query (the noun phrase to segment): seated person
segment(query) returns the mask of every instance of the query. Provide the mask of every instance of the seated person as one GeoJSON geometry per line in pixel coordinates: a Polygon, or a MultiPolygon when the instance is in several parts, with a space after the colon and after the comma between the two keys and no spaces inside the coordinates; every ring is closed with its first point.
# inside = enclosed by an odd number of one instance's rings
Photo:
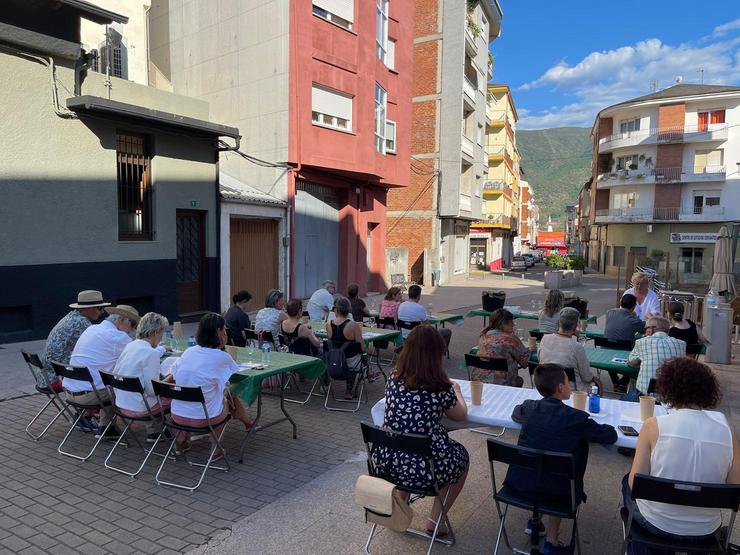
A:
{"type": "MultiPolygon", "coordinates": [[[[432,453],[435,474],[442,499],[447,495],[447,511],[452,506],[464,486],[469,466],[469,455],[464,446],[449,438],[447,431],[440,421],[443,414],[455,421],[464,421],[467,415],[467,407],[458,384],[450,380],[444,369],[442,361],[445,350],[444,342],[436,329],[429,325],[420,325],[413,329],[409,335],[391,377],[386,384],[384,427],[398,432],[421,434],[432,437],[432,453]]],[[[422,488],[430,485],[432,477],[429,468],[422,466],[418,456],[380,447],[374,454],[374,462],[386,479],[401,487],[422,488]]],[[[442,508],[437,500],[432,508],[427,528],[431,535],[442,508]]],[[[447,535],[448,531],[443,521],[438,529],[441,536],[447,535]]]]}
{"type": "MultiPolygon", "coordinates": [[[[113,374],[128,377],[138,377],[145,392],[146,402],[153,416],[160,415],[161,409],[153,389],[152,380],[160,380],[161,371],[160,360],[162,354],[162,348],[157,348],[169,324],[167,319],[161,315],[150,311],[142,317],[136,329],[136,339],[127,344],[113,369],[113,374]]],[[[116,389],[115,403],[122,413],[134,417],[142,417],[150,415],[140,394],[116,389]]],[[[160,420],[146,422],[147,442],[155,442],[161,430],[160,420]]],[[[169,400],[162,399],[167,407],[169,400]]]]}
{"type": "Polygon", "coordinates": [[[686,342],[668,336],[669,326],[668,320],[661,316],[652,316],[646,323],[645,329],[646,337],[636,340],[635,345],[628,358],[628,365],[635,368],[639,368],[639,372],[635,387],[622,396],[622,400],[638,402],[640,395],[647,394],[650,380],[657,377],[657,372],[664,362],[677,357],[686,357],[686,342]]]}
{"type": "MultiPolygon", "coordinates": [[[[626,508],[632,503],[630,490],[638,473],[666,479],[715,484],[723,483],[740,484],[740,446],[724,414],[713,410],[720,400],[721,394],[717,379],[709,367],[694,360],[683,357],[664,362],[658,373],[656,390],[663,401],[671,406],[669,414],[648,418],[641,429],[631,470],[623,480],[623,501],[626,508]]],[[[723,524],[720,509],[680,506],[637,499],[633,522],[651,533],[668,539],[685,541],[688,548],[691,541],[713,533],[723,524]]]]}
{"type": "Polygon", "coordinates": [[[660,301],[656,293],[650,287],[650,279],[648,275],[642,272],[635,272],[632,277],[631,282],[633,287],[626,290],[624,294],[633,294],[636,298],[637,304],[635,310],[636,315],[643,321],[647,321],[650,315],[660,315],[660,301]]]}
{"type": "MultiPolygon", "coordinates": [[[[519,434],[518,445],[535,449],[574,454],[576,502],[586,502],[586,495],[583,488],[583,479],[588,461],[589,441],[606,445],[617,442],[617,433],[612,426],[598,423],[591,419],[586,412],[571,407],[562,402],[569,399],[571,393],[569,381],[562,367],[554,364],[539,364],[535,370],[534,381],[537,390],[544,398],[540,400],[527,400],[513,409],[512,419],[523,426],[519,434]]],[[[510,465],[503,485],[520,495],[526,497],[537,495],[557,501],[570,501],[570,483],[557,475],[538,484],[530,469],[510,465]]],[[[558,539],[561,518],[548,516],[546,527],[546,541],[543,553],[573,553],[569,548],[560,546],[558,539]]]]}
{"type": "MultiPolygon", "coordinates": [[[[637,298],[633,295],[628,293],[623,295],[620,301],[620,307],[609,310],[606,315],[606,324],[604,332],[604,336],[611,341],[635,341],[635,335],[644,333],[644,322],[638,318],[635,313],[635,309],[637,305],[637,298]]],[[[609,374],[613,384],[614,391],[624,393],[630,380],[629,376],[624,376],[620,377],[616,372],[610,371],[609,374]]]]}
{"type": "Polygon", "coordinates": [[[579,343],[576,336],[580,315],[577,309],[566,307],[560,311],[559,327],[557,333],[544,335],[539,345],[538,358],[540,364],[556,364],[564,368],[571,368],[575,370],[576,375],[584,385],[597,384],[600,393],[604,391],[599,377],[590,369],[590,364],[583,345],[579,343]]]}
{"type": "Polygon", "coordinates": [[[330,280],[325,280],[321,288],[315,291],[311,296],[307,304],[307,309],[311,320],[326,320],[329,313],[332,309],[334,302],[334,295],[336,292],[336,285],[334,281],[330,280]]]}
{"type": "MultiPolygon", "coordinates": [[[[362,328],[360,324],[349,319],[351,307],[348,299],[340,297],[336,300],[334,310],[335,318],[327,322],[326,327],[327,337],[335,349],[342,348],[343,345],[348,344],[344,349],[348,369],[345,395],[345,399],[352,399],[356,396],[355,386],[361,363],[362,354],[366,352],[366,346],[362,334],[362,328]]],[[[373,379],[377,379],[377,376],[373,375],[373,379]]],[[[370,382],[370,374],[367,378],[370,382]]]]}
{"type": "Polygon", "coordinates": [[[293,299],[287,304],[286,308],[287,318],[281,322],[281,330],[291,351],[295,353],[310,356],[316,356],[322,344],[312,331],[310,324],[302,324],[301,320],[303,309],[301,299],[293,299]]]}
{"type": "Polygon", "coordinates": [[[366,304],[358,295],[359,288],[357,284],[351,284],[348,288],[348,300],[350,301],[351,309],[351,313],[355,322],[363,323],[365,317],[369,316],[369,311],[366,306],[366,304]]]}
{"type": "MultiPolygon", "coordinates": [[[[89,326],[82,334],[76,344],[70,358],[70,365],[87,367],[93,379],[98,395],[92,390],[92,386],[89,382],[64,378],[62,383],[67,399],[82,404],[98,404],[98,397],[104,402],[110,401],[109,391],[103,384],[99,371],[112,371],[125,347],[132,341],[130,334],[141,318],[135,308],[127,305],[120,305],[115,307],[109,307],[105,310],[110,314],[102,323],[89,326]]],[[[101,433],[110,421],[109,410],[104,409],[99,412],[101,433]]],[[[119,438],[119,434],[113,425],[106,434],[110,438],[119,438]]]]}
{"type": "Polygon", "coordinates": [[[284,308],[285,302],[283,292],[277,289],[272,289],[267,292],[265,303],[265,307],[259,310],[255,318],[255,326],[254,328],[257,333],[266,331],[271,333],[274,341],[274,348],[279,350],[279,335],[281,322],[287,318],[284,308]]]}
{"type": "MultiPolygon", "coordinates": [[[[246,428],[250,429],[252,424],[246,415],[246,410],[240,400],[232,397],[228,389],[230,377],[241,370],[228,353],[222,350],[227,340],[224,318],[215,313],[207,313],[201,317],[196,334],[196,345],[187,349],[173,369],[172,378],[175,383],[193,387],[201,387],[205,401],[208,420],[201,404],[174,400],[171,404],[171,413],[174,421],[183,425],[195,427],[204,427],[211,423],[217,436],[220,435],[224,420],[229,412],[233,418],[242,422],[246,428]]],[[[181,450],[186,450],[189,446],[186,432],[179,432],[176,442],[181,450]]],[[[220,452],[214,454],[214,461],[222,459],[224,454],[220,452]]],[[[216,446],[211,437],[212,447],[216,446]]]]}
{"type": "MultiPolygon", "coordinates": [[[[669,336],[683,341],[688,345],[696,345],[706,343],[706,339],[701,330],[694,322],[688,319],[684,318],[684,307],[683,303],[673,301],[668,304],[668,313],[671,326],[668,333],[669,336]]],[[[699,355],[688,355],[695,358],[699,355]]]]}
{"type": "Polygon", "coordinates": [[[403,295],[399,287],[394,286],[394,287],[389,288],[383,301],[382,301],[379,313],[379,317],[381,321],[385,318],[391,318],[396,322],[398,315],[398,310],[403,299],[403,295]]]}
{"type": "Polygon", "coordinates": [[[478,345],[478,356],[486,358],[502,358],[507,360],[508,372],[503,372],[474,368],[472,372],[472,379],[489,383],[519,387],[523,386],[523,380],[518,374],[518,368],[527,367],[531,352],[514,333],[514,318],[511,312],[503,308],[495,310],[491,315],[489,325],[481,332],[478,345]]]}
{"type": "Polygon", "coordinates": [[[563,307],[564,298],[562,292],[556,288],[548,291],[544,307],[539,313],[538,330],[544,334],[555,333],[558,328],[558,324],[560,316],[560,311],[563,307]]]}
{"type": "MultiPolygon", "coordinates": [[[[422,289],[419,285],[411,285],[408,290],[408,300],[401,303],[398,309],[398,320],[409,323],[414,322],[426,322],[429,317],[425,308],[420,304],[422,289]]],[[[445,343],[445,352],[447,352],[451,338],[452,331],[441,327],[438,331],[442,337],[445,343]]],[[[404,339],[408,336],[411,330],[402,328],[401,333],[404,339]]]]}
{"type": "Polygon", "coordinates": [[[230,344],[240,347],[246,347],[246,338],[244,330],[251,329],[251,322],[246,310],[247,305],[252,297],[249,292],[242,290],[235,294],[232,298],[233,304],[227,311],[224,316],[226,322],[228,338],[230,344]]]}

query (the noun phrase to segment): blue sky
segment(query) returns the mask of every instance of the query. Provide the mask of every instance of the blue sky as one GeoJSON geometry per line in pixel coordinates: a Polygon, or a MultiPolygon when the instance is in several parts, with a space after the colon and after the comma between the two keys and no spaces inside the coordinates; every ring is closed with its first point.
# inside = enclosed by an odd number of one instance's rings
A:
{"type": "Polygon", "coordinates": [[[740,0],[619,0],[608,2],[601,0],[499,0],[504,14],[501,36],[490,46],[496,60],[493,82],[510,84],[520,118],[518,128],[525,129],[571,126],[591,126],[596,112],[605,106],[651,92],[650,83],[657,80],[659,88],[668,87],[680,75],[685,83],[700,83],[700,69],[704,69],[704,83],[740,85],[740,0]]]}

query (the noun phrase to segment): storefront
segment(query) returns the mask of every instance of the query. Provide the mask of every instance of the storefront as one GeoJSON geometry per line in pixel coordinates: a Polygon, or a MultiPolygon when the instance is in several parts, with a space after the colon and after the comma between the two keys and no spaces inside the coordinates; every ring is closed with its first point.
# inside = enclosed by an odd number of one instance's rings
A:
{"type": "Polygon", "coordinates": [[[537,239],[537,248],[544,251],[546,256],[552,254],[560,254],[562,255],[567,253],[567,248],[565,238],[565,232],[545,232],[539,231],[537,239]]]}

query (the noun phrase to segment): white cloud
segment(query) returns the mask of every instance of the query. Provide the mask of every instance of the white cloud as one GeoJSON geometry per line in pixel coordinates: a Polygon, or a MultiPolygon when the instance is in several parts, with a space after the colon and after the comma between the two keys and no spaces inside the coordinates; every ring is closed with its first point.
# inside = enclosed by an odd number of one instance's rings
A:
{"type": "MultiPolygon", "coordinates": [[[[597,112],[606,106],[649,93],[651,82],[656,81],[661,89],[674,83],[679,75],[685,83],[699,83],[701,78],[700,70],[703,70],[703,82],[709,84],[733,84],[740,81],[740,36],[714,40],[708,44],[686,43],[673,46],[654,38],[608,51],[592,52],[573,66],[564,61],[557,63],[537,79],[523,85],[521,90],[531,90],[543,88],[558,92],[575,100],[567,104],[540,111],[530,110],[519,120],[519,127],[526,129],[560,126],[590,126],[597,112]]],[[[740,28],[740,19],[715,27],[713,36],[736,35],[740,28]]]]}

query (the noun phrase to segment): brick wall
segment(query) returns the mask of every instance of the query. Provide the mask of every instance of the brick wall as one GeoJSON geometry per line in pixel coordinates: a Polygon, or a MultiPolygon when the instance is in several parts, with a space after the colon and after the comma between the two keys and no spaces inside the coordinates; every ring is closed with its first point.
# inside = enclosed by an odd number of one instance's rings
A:
{"type": "Polygon", "coordinates": [[[433,198],[434,182],[436,178],[433,174],[435,166],[433,160],[414,160],[413,165],[414,171],[411,172],[410,182],[408,187],[390,189],[388,193],[387,202],[387,209],[391,211],[424,210],[431,210],[433,206],[432,202],[433,198]]]}
{"type": "Polygon", "coordinates": [[[598,131],[598,135],[597,140],[613,134],[613,118],[609,117],[605,117],[603,118],[599,118],[598,131]]]}
{"type": "Polygon", "coordinates": [[[438,21],[439,11],[439,0],[416,0],[415,4],[414,33],[414,37],[420,37],[437,33],[439,32],[439,25],[438,21]]]}
{"type": "Polygon", "coordinates": [[[683,164],[683,144],[679,143],[675,144],[658,145],[657,150],[656,168],[681,168],[683,164]]]}
{"type": "Polygon", "coordinates": [[[408,216],[403,218],[388,218],[387,245],[403,246],[408,248],[409,273],[412,281],[420,282],[423,277],[423,250],[431,246],[432,230],[432,224],[431,219],[422,219],[408,216]]]}
{"type": "Polygon", "coordinates": [[[425,96],[438,94],[438,86],[437,82],[439,53],[439,49],[441,45],[441,41],[437,40],[422,42],[414,45],[413,89],[412,90],[412,97],[425,96]]]}
{"type": "Polygon", "coordinates": [[[658,183],[655,187],[655,195],[654,208],[679,208],[681,204],[681,183],[658,183]]]}
{"type": "Polygon", "coordinates": [[[605,189],[599,190],[597,189],[595,197],[595,210],[609,209],[609,190],[605,189]]]}
{"type": "Polygon", "coordinates": [[[659,106],[658,123],[658,128],[675,128],[677,127],[683,129],[685,120],[685,104],[672,104],[668,105],[663,105],[659,106]]]}

